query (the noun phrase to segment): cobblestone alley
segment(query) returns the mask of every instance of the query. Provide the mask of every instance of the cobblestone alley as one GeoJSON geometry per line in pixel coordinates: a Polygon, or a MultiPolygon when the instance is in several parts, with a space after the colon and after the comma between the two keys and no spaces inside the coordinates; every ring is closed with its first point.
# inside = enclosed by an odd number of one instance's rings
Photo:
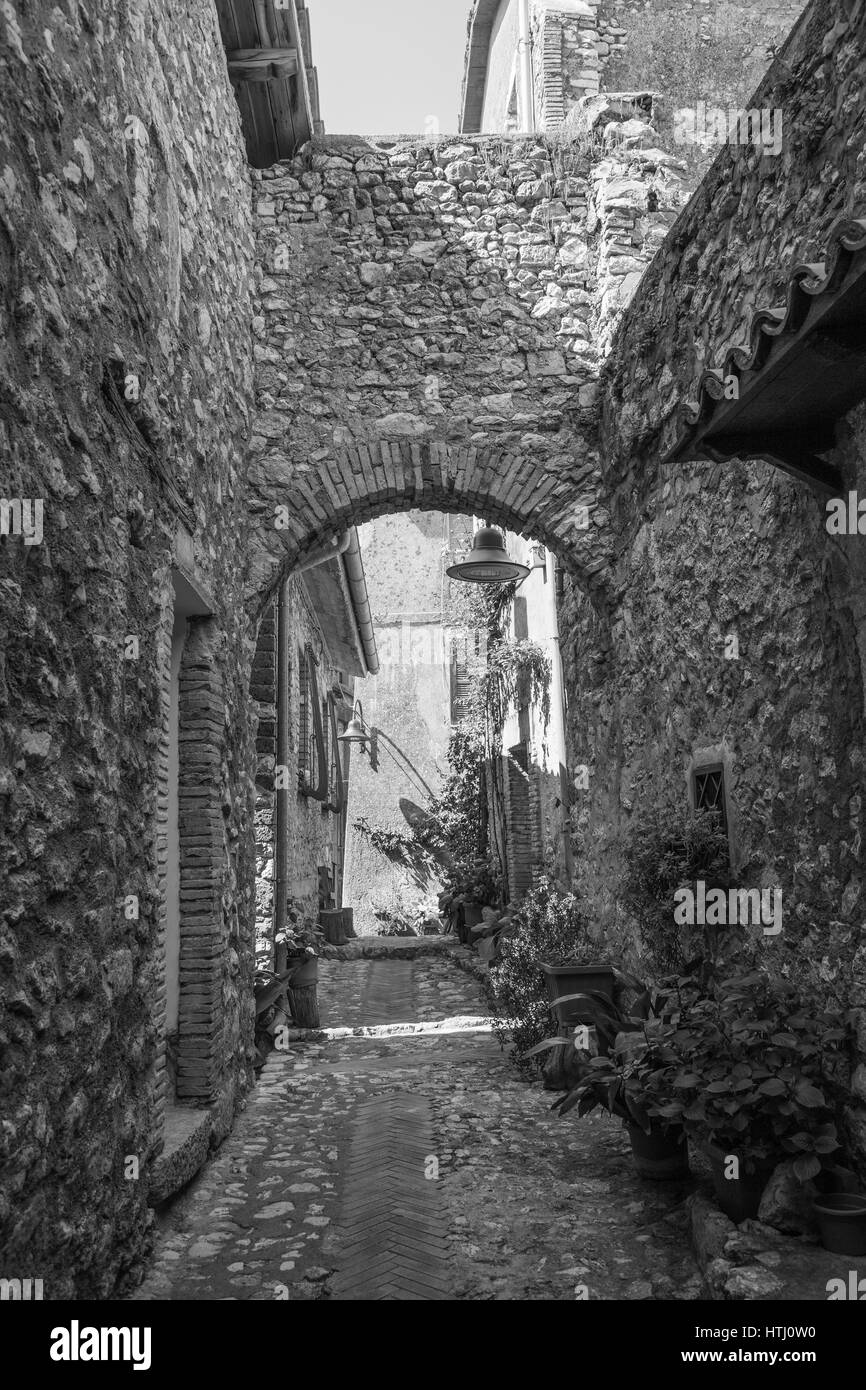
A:
{"type": "Polygon", "coordinates": [[[376,1299],[525,1300],[701,1298],[701,1280],[689,1251],[681,1185],[643,1183],[635,1174],[620,1124],[605,1119],[559,1120],[548,1109],[553,1096],[518,1079],[487,1026],[481,989],[445,952],[401,959],[321,962],[319,989],[323,1027],[375,1031],[273,1052],[233,1134],[185,1194],[163,1215],[154,1264],[136,1299],[161,1300],[376,1299]]]}

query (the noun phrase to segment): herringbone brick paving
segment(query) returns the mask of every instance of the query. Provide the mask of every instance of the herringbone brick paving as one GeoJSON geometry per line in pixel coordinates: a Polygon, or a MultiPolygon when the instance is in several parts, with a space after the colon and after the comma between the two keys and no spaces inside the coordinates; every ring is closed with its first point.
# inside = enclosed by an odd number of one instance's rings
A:
{"type": "Polygon", "coordinates": [[[332,1298],[384,1300],[408,1298],[439,1299],[448,1298],[448,1225],[438,1197],[436,1174],[430,1171],[434,1142],[429,1105],[423,1098],[400,1094],[374,1098],[360,1106],[355,1119],[339,1224],[334,1236],[342,1246],[339,1270],[331,1287],[332,1298]]]}
{"type": "Polygon", "coordinates": [[[414,1007],[414,977],[415,961],[394,961],[387,963],[387,971],[373,967],[369,972],[366,986],[362,1000],[362,1017],[365,1026],[371,1026],[412,1021],[417,1016],[414,1007]]]}

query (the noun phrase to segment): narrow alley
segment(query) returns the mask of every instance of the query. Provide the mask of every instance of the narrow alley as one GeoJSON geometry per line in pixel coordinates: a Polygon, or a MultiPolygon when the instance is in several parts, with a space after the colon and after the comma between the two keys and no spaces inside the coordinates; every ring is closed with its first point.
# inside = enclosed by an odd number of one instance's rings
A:
{"type": "Polygon", "coordinates": [[[834,1303],[866,1297],[866,0],[147,0],[0,0],[0,1303],[44,1303],[42,1349],[26,1317],[7,1320],[36,1366],[100,1360],[162,1375],[189,1355],[198,1378],[281,1356],[240,1306],[211,1329],[207,1302],[588,1302],[579,1325],[604,1371],[665,1377],[684,1362],[812,1360],[826,1378],[844,1347],[834,1303]],[[815,1346],[783,1347],[801,1302],[815,1346]]]}
{"type": "Polygon", "coordinates": [[[354,1034],[273,1052],[232,1136],[183,1196],[164,1214],[152,1269],[135,1300],[401,1299],[452,1300],[701,1299],[701,1279],[689,1249],[682,1183],[641,1183],[631,1162],[628,1141],[618,1122],[593,1116],[579,1123],[550,1114],[551,1094],[518,1078],[489,1030],[481,988],[440,946],[409,941],[389,947],[404,959],[321,962],[319,988],[323,1027],[354,1034]]]}

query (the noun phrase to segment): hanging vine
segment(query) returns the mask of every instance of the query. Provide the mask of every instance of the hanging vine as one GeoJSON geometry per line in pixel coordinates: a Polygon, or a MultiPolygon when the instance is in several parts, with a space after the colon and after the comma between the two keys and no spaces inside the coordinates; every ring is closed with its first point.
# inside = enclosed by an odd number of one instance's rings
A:
{"type": "Polygon", "coordinates": [[[514,643],[501,641],[488,650],[486,670],[478,680],[476,699],[484,715],[489,750],[492,756],[501,751],[501,736],[509,711],[523,703],[531,704],[539,710],[543,728],[545,733],[550,723],[552,666],[550,660],[539,645],[529,640],[524,640],[514,643]]]}

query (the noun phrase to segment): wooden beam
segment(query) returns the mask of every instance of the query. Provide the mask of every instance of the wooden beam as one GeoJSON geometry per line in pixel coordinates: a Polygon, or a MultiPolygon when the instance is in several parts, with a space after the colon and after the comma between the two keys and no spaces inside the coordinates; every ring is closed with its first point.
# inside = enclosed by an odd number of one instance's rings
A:
{"type": "MultiPolygon", "coordinates": [[[[314,133],[314,120],[307,71],[312,62],[311,52],[305,46],[300,27],[296,0],[289,0],[286,18],[293,46],[298,50],[301,59],[298,77],[297,100],[293,116],[296,146],[311,138],[314,133]]],[[[309,27],[307,27],[307,42],[309,45],[309,27]]]]}
{"type": "Polygon", "coordinates": [[[769,434],[727,435],[703,438],[696,452],[719,463],[737,457],[742,460],[761,459],[771,463],[791,476],[805,482],[827,496],[840,496],[844,487],[841,472],[818,456],[835,447],[835,432],[832,422],[812,431],[798,431],[792,434],[776,431],[769,434]]]}
{"type": "Polygon", "coordinates": [[[269,49],[240,49],[227,54],[230,78],[234,82],[266,83],[289,78],[299,71],[298,53],[296,49],[269,49]]]}

